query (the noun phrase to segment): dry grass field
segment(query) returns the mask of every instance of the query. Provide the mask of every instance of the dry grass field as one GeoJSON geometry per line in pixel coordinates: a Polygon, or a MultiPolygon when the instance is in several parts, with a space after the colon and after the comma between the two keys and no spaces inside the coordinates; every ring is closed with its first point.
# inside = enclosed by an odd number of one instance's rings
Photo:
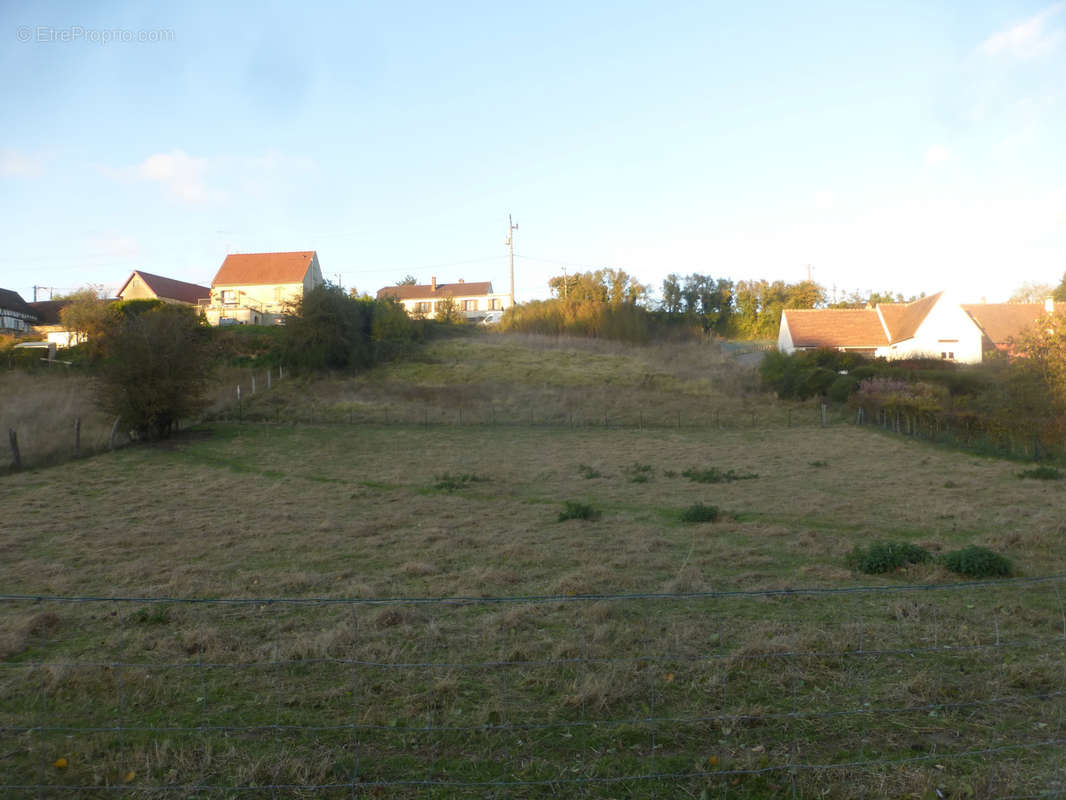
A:
{"type": "Polygon", "coordinates": [[[822,429],[800,408],[789,428],[785,406],[745,393],[745,378],[724,365],[712,379],[654,354],[537,345],[513,339],[472,343],[470,364],[445,357],[464,343],[436,344],[429,361],[317,386],[292,381],[248,406],[290,415],[310,387],[324,424],[211,422],[160,446],[136,446],[55,468],[25,471],[0,478],[3,535],[0,585],[6,595],[121,598],[113,601],[7,600],[0,607],[0,775],[6,796],[255,797],[1003,797],[1065,792],[1066,624],[1059,580],[1035,580],[1066,571],[1063,482],[1020,480],[1017,464],[984,459],[838,423],[822,429]],[[852,547],[881,539],[919,543],[935,553],[980,543],[1012,558],[1016,580],[977,586],[931,562],[883,576],[859,575],[846,564],[852,547]],[[425,405],[444,410],[461,373],[470,376],[464,424],[426,424],[425,405]],[[609,402],[620,420],[649,403],[663,413],[660,427],[591,424],[593,407],[609,402]],[[670,413],[693,420],[703,405],[728,410],[736,425],[667,425],[670,413]],[[697,502],[718,507],[716,522],[683,523],[681,512],[697,502]],[[713,468],[752,477],[700,484],[682,473],[713,468]],[[599,518],[558,521],[566,500],[587,504],[599,518]],[[546,411],[531,424],[503,424],[532,399],[546,411]],[[344,419],[353,402],[367,419],[390,405],[390,425],[344,419]],[[479,347],[503,352],[496,379],[479,347]],[[609,375],[617,390],[597,389],[609,375]]]}

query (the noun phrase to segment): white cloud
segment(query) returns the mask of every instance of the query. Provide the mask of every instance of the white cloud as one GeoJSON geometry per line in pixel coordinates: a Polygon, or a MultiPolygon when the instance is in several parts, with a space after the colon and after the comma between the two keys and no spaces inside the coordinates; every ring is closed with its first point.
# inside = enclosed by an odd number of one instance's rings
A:
{"type": "Polygon", "coordinates": [[[1054,49],[1064,39],[1064,32],[1060,29],[1052,28],[1048,23],[1064,9],[1064,3],[1059,2],[1030,17],[994,34],[981,43],[979,50],[989,56],[1007,55],[1019,58],[1031,58],[1054,49]]]}
{"type": "Polygon", "coordinates": [[[166,153],[155,154],[148,157],[134,168],[135,174],[141,179],[160,183],[175,197],[190,203],[199,203],[209,198],[204,179],[209,160],[191,156],[179,149],[166,153]]]}
{"type": "Polygon", "coordinates": [[[40,174],[43,170],[40,160],[26,154],[10,149],[2,149],[0,153],[0,175],[26,177],[40,174]]]}
{"type": "Polygon", "coordinates": [[[927,150],[925,156],[926,163],[930,165],[937,165],[946,162],[951,156],[951,151],[946,147],[938,145],[934,145],[927,150]]]}

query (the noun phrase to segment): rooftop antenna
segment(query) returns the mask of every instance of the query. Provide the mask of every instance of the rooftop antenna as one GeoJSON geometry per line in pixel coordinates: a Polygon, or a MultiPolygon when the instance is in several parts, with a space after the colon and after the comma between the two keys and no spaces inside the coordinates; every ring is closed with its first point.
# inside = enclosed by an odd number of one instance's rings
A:
{"type": "Polygon", "coordinates": [[[513,232],[519,228],[518,224],[514,223],[511,214],[509,214],[509,230],[505,243],[509,249],[510,279],[510,305],[514,306],[515,302],[514,285],[514,237],[513,232]]]}

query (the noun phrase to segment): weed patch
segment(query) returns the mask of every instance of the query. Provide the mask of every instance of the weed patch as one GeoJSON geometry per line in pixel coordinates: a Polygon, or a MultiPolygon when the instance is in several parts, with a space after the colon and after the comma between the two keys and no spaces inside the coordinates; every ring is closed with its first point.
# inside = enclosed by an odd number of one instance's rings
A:
{"type": "Polygon", "coordinates": [[[977,578],[988,577],[1003,577],[1011,575],[1012,567],[1010,560],[1000,554],[980,546],[972,545],[965,548],[947,553],[941,559],[941,563],[948,569],[964,576],[977,578]]]}
{"type": "Polygon", "coordinates": [[[1057,468],[1046,466],[1040,466],[1030,469],[1024,470],[1018,473],[1018,477],[1024,479],[1051,480],[1059,480],[1063,478],[1063,473],[1057,468]]]}
{"type": "Polygon", "coordinates": [[[823,468],[828,467],[828,462],[824,460],[817,460],[809,462],[809,466],[819,468],[823,468]]]}
{"type": "Polygon", "coordinates": [[[623,472],[631,483],[644,483],[648,482],[653,474],[653,469],[651,465],[638,462],[632,464],[623,468],[623,472]]]}
{"type": "Polygon", "coordinates": [[[731,469],[723,471],[715,467],[704,469],[693,468],[685,469],[681,474],[693,482],[704,483],[725,483],[742,480],[754,479],[760,477],[755,473],[741,473],[731,469]]]}
{"type": "Polygon", "coordinates": [[[866,548],[856,547],[849,556],[849,565],[866,574],[881,574],[897,570],[910,564],[929,562],[933,556],[925,549],[909,543],[901,542],[877,542],[866,548]]]}
{"type": "Polygon", "coordinates": [[[438,491],[451,492],[458,491],[465,488],[468,484],[478,482],[485,482],[489,480],[487,477],[466,473],[453,475],[447,472],[435,476],[435,482],[432,488],[438,491]]]}
{"type": "Polygon", "coordinates": [[[593,479],[602,477],[602,473],[597,469],[585,464],[580,464],[578,468],[579,474],[585,479],[593,479]]]}
{"type": "Polygon", "coordinates": [[[681,522],[692,523],[713,522],[717,520],[720,513],[718,507],[711,505],[706,505],[702,503],[697,503],[685,508],[680,515],[681,522]]]}
{"type": "Polygon", "coordinates": [[[565,501],[564,508],[558,515],[558,521],[561,522],[573,519],[589,521],[593,521],[600,518],[601,512],[595,509],[591,505],[573,501],[565,501]]]}

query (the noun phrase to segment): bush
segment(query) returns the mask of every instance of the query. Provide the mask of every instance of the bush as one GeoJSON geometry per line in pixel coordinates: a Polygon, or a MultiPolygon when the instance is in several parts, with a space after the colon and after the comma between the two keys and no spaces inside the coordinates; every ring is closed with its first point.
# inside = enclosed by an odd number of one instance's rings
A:
{"type": "Polygon", "coordinates": [[[483,482],[489,479],[475,474],[460,474],[454,475],[446,472],[435,477],[436,482],[432,488],[440,491],[453,492],[465,488],[469,483],[476,482],[483,482]]]}
{"type": "Polygon", "coordinates": [[[932,558],[931,554],[923,548],[906,542],[877,542],[866,548],[856,547],[849,556],[849,562],[855,569],[866,574],[881,574],[897,570],[910,564],[927,562],[932,558]]]}
{"type": "Polygon", "coordinates": [[[990,577],[1002,577],[1011,575],[1012,567],[1009,559],[989,549],[980,546],[972,545],[960,550],[949,552],[942,557],[941,562],[947,569],[962,575],[975,578],[990,577]]]}
{"type": "Polygon", "coordinates": [[[565,501],[564,508],[558,515],[558,521],[561,522],[572,519],[590,521],[599,520],[601,513],[588,504],[572,501],[565,501]]]}
{"type": "Polygon", "coordinates": [[[205,392],[210,360],[210,332],[190,308],[173,305],[164,305],[144,312],[117,319],[102,341],[104,356],[96,392],[98,404],[106,411],[119,416],[127,429],[144,439],[166,438],[180,420],[196,416],[205,406],[205,392]]]}
{"type": "Polygon", "coordinates": [[[1050,480],[1059,480],[1063,478],[1063,473],[1057,468],[1046,466],[1040,466],[1028,470],[1024,470],[1017,474],[1019,478],[1027,479],[1050,480]]]}
{"type": "Polygon", "coordinates": [[[726,483],[740,480],[753,479],[759,476],[754,473],[739,473],[732,469],[726,471],[722,471],[714,467],[701,470],[694,468],[685,469],[681,474],[692,481],[700,483],[726,483]]]}
{"type": "Polygon", "coordinates": [[[719,509],[715,506],[704,505],[703,503],[697,503],[688,507],[681,512],[680,517],[682,522],[692,523],[711,522],[716,521],[719,515],[719,509]]]}
{"type": "Polygon", "coordinates": [[[828,395],[830,399],[836,402],[842,403],[846,402],[851,395],[859,389],[860,382],[857,378],[850,375],[839,375],[828,388],[828,395]]]}
{"type": "Polygon", "coordinates": [[[578,469],[583,478],[588,479],[593,479],[602,477],[602,473],[598,470],[588,465],[580,464],[578,469]]]}
{"type": "Polygon", "coordinates": [[[635,462],[631,465],[623,468],[623,472],[628,478],[630,482],[637,483],[645,483],[649,481],[653,473],[653,469],[651,465],[635,462]]]}

